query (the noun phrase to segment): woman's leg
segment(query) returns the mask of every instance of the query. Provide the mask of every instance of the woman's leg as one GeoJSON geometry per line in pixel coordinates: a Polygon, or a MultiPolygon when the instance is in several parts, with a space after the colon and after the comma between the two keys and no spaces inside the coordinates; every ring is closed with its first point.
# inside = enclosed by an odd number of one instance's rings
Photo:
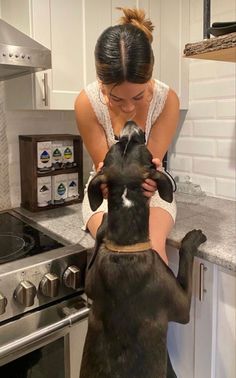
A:
{"type": "Polygon", "coordinates": [[[168,261],[166,253],[166,240],[170,232],[174,225],[173,217],[165,210],[161,208],[157,207],[150,207],[149,229],[149,233],[152,247],[168,265],[168,261]]]}
{"type": "Polygon", "coordinates": [[[98,229],[101,224],[104,212],[101,211],[101,212],[96,213],[92,215],[88,221],[86,226],[88,229],[90,233],[93,237],[94,239],[96,238],[96,234],[98,229]]]}

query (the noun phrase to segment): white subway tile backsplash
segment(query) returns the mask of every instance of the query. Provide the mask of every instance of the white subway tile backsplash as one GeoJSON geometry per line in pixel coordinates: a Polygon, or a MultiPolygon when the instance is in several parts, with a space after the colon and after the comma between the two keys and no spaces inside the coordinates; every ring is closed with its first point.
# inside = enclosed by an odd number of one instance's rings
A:
{"type": "Polygon", "coordinates": [[[230,78],[217,79],[205,81],[197,82],[190,82],[190,98],[191,100],[214,99],[218,99],[228,97],[235,97],[235,88],[236,82],[234,78],[230,77],[230,78]]]}
{"type": "Polygon", "coordinates": [[[231,77],[235,78],[236,70],[235,64],[232,64],[228,62],[214,62],[217,76],[218,78],[222,78],[231,76],[231,77]]]}
{"type": "Polygon", "coordinates": [[[222,120],[217,119],[213,120],[196,120],[192,123],[194,124],[193,128],[193,132],[194,136],[206,137],[223,138],[235,138],[235,120],[222,120]]]}
{"type": "Polygon", "coordinates": [[[189,120],[186,120],[181,126],[181,127],[180,131],[179,136],[192,136],[193,134],[193,121],[189,120]]]}
{"type": "Polygon", "coordinates": [[[216,78],[217,75],[216,70],[216,66],[214,62],[210,61],[197,61],[197,63],[195,64],[190,64],[189,75],[190,82],[195,81],[200,81],[204,79],[211,79],[216,78]]]}
{"type": "Polygon", "coordinates": [[[178,153],[183,154],[187,154],[193,156],[214,156],[216,150],[215,141],[210,139],[183,138],[179,138],[175,146],[175,151],[178,155],[178,153]]]}
{"type": "MultiPolygon", "coordinates": [[[[180,176],[183,178],[187,175],[191,177],[193,182],[200,185],[202,189],[208,194],[214,196],[236,200],[235,179],[235,149],[236,127],[236,65],[228,62],[223,62],[199,60],[190,60],[190,86],[189,90],[190,94],[189,109],[185,120],[178,135],[178,139],[175,143],[174,150],[175,150],[174,159],[170,158],[170,169],[173,169],[172,174],[180,176]],[[206,156],[207,154],[211,155],[214,150],[215,156],[206,156]],[[209,150],[206,149],[209,143],[209,150]],[[188,173],[185,167],[189,168],[188,173]],[[182,160],[184,156],[187,160],[182,160]]],[[[190,42],[200,41],[203,37],[202,33],[203,27],[202,17],[203,11],[203,2],[199,2],[194,0],[190,0],[190,42]]],[[[227,0],[225,4],[222,1],[216,0],[211,8],[211,22],[235,19],[236,13],[236,5],[235,0],[227,0]]]]}
{"type": "Polygon", "coordinates": [[[11,165],[19,162],[19,143],[18,145],[17,141],[13,141],[15,142],[9,143],[8,155],[9,157],[9,164],[11,165]]]}
{"type": "Polygon", "coordinates": [[[229,99],[217,100],[216,105],[216,117],[219,118],[232,118],[236,123],[235,119],[236,113],[236,98],[234,97],[233,99],[229,99]]]}
{"type": "Polygon", "coordinates": [[[187,156],[189,157],[173,154],[171,154],[170,157],[170,166],[173,171],[178,170],[184,172],[191,172],[192,170],[192,157],[187,156]]]}
{"type": "Polygon", "coordinates": [[[194,157],[193,160],[193,172],[196,173],[217,177],[226,178],[230,178],[234,179],[235,177],[235,169],[230,163],[227,159],[220,159],[216,158],[212,159],[206,158],[202,158],[194,157]]]}
{"type": "Polygon", "coordinates": [[[229,199],[236,198],[236,183],[235,179],[229,179],[217,178],[216,181],[216,195],[220,197],[223,197],[229,199]]]}
{"type": "Polygon", "coordinates": [[[236,145],[235,140],[219,140],[215,143],[217,143],[217,156],[220,157],[226,158],[230,161],[235,164],[235,168],[236,166],[236,160],[235,162],[236,154],[236,145]]]}
{"type": "Polygon", "coordinates": [[[216,101],[212,100],[207,100],[209,101],[189,101],[189,107],[186,118],[191,120],[200,119],[210,119],[215,118],[216,114],[216,101]]]}

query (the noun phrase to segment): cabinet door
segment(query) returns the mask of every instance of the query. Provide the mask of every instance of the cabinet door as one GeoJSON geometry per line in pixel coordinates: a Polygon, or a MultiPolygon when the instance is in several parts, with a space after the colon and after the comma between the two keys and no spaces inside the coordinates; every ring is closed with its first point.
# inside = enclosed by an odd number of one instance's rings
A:
{"type": "Polygon", "coordinates": [[[84,48],[83,27],[84,29],[83,16],[84,12],[82,0],[70,0],[69,3],[62,0],[44,0],[43,3],[34,0],[32,9],[33,13],[33,34],[34,38],[51,49],[52,57],[52,68],[51,72],[43,72],[37,73],[35,86],[37,91],[37,103],[36,107],[39,108],[47,107],[51,109],[73,109],[75,97],[83,86],[84,82],[84,48]],[[41,101],[46,96],[46,104],[41,101]]]}
{"type": "MultiPolygon", "coordinates": [[[[171,361],[177,377],[186,378],[194,378],[194,337],[195,315],[195,296],[193,296],[191,305],[190,316],[190,322],[184,325],[173,322],[169,323],[167,344],[170,357],[171,361]]],[[[177,249],[169,246],[167,246],[167,253],[169,261],[169,265],[176,276],[178,271],[179,257],[179,253],[177,249]]],[[[194,265],[193,278],[193,293],[195,290],[195,281],[196,271],[194,265]]]]}
{"type": "Polygon", "coordinates": [[[214,361],[215,367],[214,378],[236,378],[236,275],[219,267],[218,274],[217,297],[218,299],[216,309],[216,325],[215,348],[215,356],[214,361]]]}
{"type": "Polygon", "coordinates": [[[212,357],[214,335],[215,319],[216,291],[216,274],[217,266],[199,258],[195,258],[195,272],[196,270],[195,282],[195,338],[194,342],[195,346],[194,371],[194,378],[215,377],[213,373],[214,369],[214,363],[212,357]]]}
{"type": "Polygon", "coordinates": [[[84,319],[84,320],[75,325],[71,327],[71,330],[69,335],[69,339],[70,361],[70,376],[67,378],[79,378],[81,364],[84,345],[87,332],[88,323],[88,319],[84,319]]]}

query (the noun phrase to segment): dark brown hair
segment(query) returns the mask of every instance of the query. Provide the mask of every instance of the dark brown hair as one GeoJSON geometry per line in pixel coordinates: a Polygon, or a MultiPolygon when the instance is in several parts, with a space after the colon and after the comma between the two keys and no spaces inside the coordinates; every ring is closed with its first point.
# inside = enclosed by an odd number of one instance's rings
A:
{"type": "Polygon", "coordinates": [[[151,79],[153,70],[154,60],[153,52],[151,47],[153,27],[150,20],[145,19],[145,14],[143,10],[124,8],[119,8],[124,12],[124,16],[121,19],[121,24],[109,27],[101,34],[97,41],[95,49],[95,60],[97,76],[100,81],[104,84],[120,84],[125,81],[136,83],[146,83],[151,79]]]}

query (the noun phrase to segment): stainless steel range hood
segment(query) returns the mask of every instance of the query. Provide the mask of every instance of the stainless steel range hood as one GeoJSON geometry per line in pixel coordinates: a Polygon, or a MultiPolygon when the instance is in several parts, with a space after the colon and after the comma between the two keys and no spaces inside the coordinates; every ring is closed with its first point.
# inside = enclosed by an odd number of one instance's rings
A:
{"type": "Polygon", "coordinates": [[[17,77],[33,73],[39,71],[51,68],[51,51],[31,38],[10,25],[1,19],[0,20],[0,81],[6,80],[17,77]]]}

